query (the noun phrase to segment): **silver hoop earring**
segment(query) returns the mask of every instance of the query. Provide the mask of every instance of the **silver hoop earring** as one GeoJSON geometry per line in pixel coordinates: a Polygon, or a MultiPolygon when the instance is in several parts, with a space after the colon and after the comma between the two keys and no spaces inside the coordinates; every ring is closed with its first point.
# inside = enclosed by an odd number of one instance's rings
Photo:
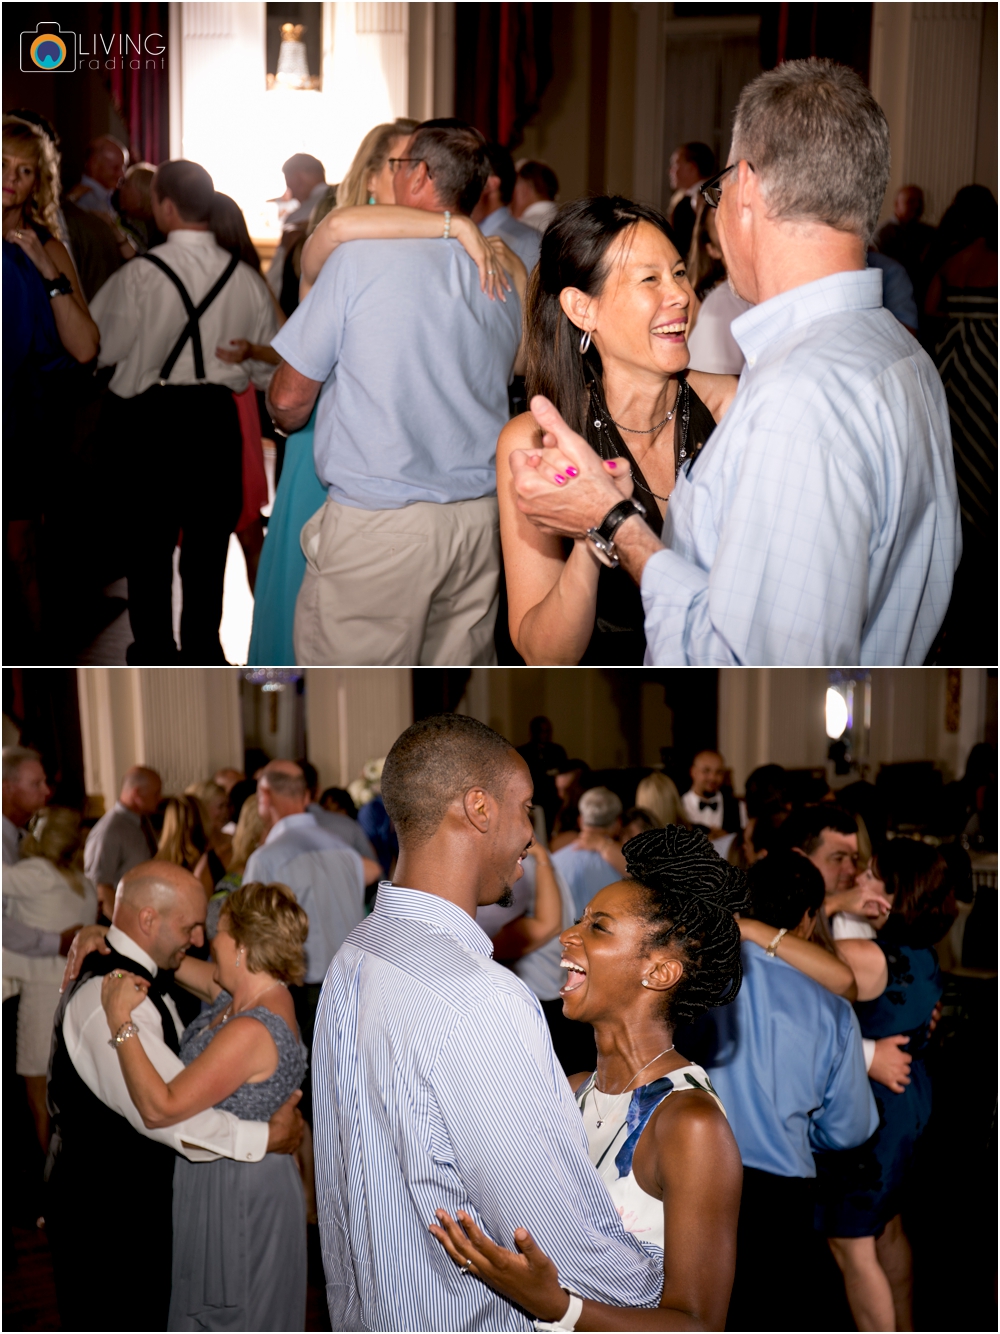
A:
{"type": "Polygon", "coordinates": [[[579,346],[580,354],[585,355],[591,345],[592,337],[591,332],[588,330],[581,335],[579,346]]]}

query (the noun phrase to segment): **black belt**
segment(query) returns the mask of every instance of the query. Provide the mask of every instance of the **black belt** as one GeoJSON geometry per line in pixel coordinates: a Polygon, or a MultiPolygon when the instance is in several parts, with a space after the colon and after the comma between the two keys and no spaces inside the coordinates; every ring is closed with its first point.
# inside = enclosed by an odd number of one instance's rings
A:
{"type": "Polygon", "coordinates": [[[170,267],[157,256],[149,253],[136,257],[150,261],[167,276],[178,290],[189,319],[160,372],[160,385],[167,383],[178,358],[190,337],[192,344],[196,380],[205,382],[205,371],[200,332],[199,320],[223,289],[240,262],[238,256],[233,256],[220,278],[196,308],[179,277],[170,267]]]}

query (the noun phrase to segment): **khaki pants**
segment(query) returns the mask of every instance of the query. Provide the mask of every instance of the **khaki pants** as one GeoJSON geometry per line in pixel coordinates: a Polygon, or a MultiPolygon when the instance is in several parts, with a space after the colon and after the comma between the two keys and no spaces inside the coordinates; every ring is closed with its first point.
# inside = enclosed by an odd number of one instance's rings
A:
{"type": "Polygon", "coordinates": [[[344,506],[330,499],[304,526],[300,540],[308,567],[295,605],[294,642],[297,663],[305,665],[495,665],[494,635],[497,611],[500,543],[496,497],[442,504],[420,502],[398,510],[372,511],[344,506]]]}

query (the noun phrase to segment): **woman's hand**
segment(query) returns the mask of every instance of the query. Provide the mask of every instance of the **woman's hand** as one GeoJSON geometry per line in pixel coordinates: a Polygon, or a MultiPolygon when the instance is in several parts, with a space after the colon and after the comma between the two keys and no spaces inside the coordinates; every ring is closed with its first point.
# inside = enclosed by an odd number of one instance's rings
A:
{"type": "Polygon", "coordinates": [[[147,997],[149,986],[148,980],[129,972],[115,970],[105,976],[102,984],[101,999],[112,1035],[116,1035],[122,1024],[129,1022],[132,1011],[147,997]]]}
{"type": "Polygon", "coordinates": [[[79,976],[83,961],[90,952],[96,951],[102,954],[107,954],[111,952],[106,943],[108,927],[96,925],[89,925],[81,928],[74,938],[70,946],[63,977],[60,987],[61,993],[79,976]]]}
{"type": "Polygon", "coordinates": [[[498,293],[502,301],[506,300],[504,292],[512,287],[504,268],[502,260],[492,243],[496,238],[486,238],[474,222],[465,215],[452,218],[453,234],[476,265],[479,272],[481,289],[493,301],[498,293]]]}
{"type": "Polygon", "coordinates": [[[5,239],[17,246],[27,255],[44,279],[51,280],[58,276],[59,270],[45,250],[33,228],[29,226],[21,229],[13,229],[6,234],[5,239]]]}
{"type": "Polygon", "coordinates": [[[440,1226],[431,1225],[430,1231],[464,1273],[476,1277],[542,1321],[556,1322],[568,1311],[569,1299],[559,1283],[556,1265],[535,1243],[526,1229],[518,1228],[513,1235],[520,1254],[516,1254],[496,1244],[479,1229],[467,1213],[458,1210],[458,1223],[443,1209],[435,1212],[440,1226]]]}
{"type": "Polygon", "coordinates": [[[228,344],[217,346],[215,355],[218,359],[228,364],[238,364],[250,358],[253,351],[253,346],[247,339],[231,339],[228,344]]]}
{"type": "Polygon", "coordinates": [[[844,912],[868,918],[876,928],[882,924],[891,910],[892,902],[884,894],[873,888],[870,882],[866,884],[859,880],[852,889],[839,892],[826,912],[829,917],[834,912],[844,912]]]}

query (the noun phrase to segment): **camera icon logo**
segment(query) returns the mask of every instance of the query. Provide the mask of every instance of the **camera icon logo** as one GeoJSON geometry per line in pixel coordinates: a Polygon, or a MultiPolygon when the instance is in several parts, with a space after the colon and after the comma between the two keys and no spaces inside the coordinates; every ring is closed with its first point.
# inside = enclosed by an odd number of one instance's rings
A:
{"type": "Polygon", "coordinates": [[[42,21],[37,24],[34,31],[21,32],[20,37],[20,68],[22,72],[74,72],[77,67],[77,34],[71,31],[63,31],[59,23],[42,21]]]}

